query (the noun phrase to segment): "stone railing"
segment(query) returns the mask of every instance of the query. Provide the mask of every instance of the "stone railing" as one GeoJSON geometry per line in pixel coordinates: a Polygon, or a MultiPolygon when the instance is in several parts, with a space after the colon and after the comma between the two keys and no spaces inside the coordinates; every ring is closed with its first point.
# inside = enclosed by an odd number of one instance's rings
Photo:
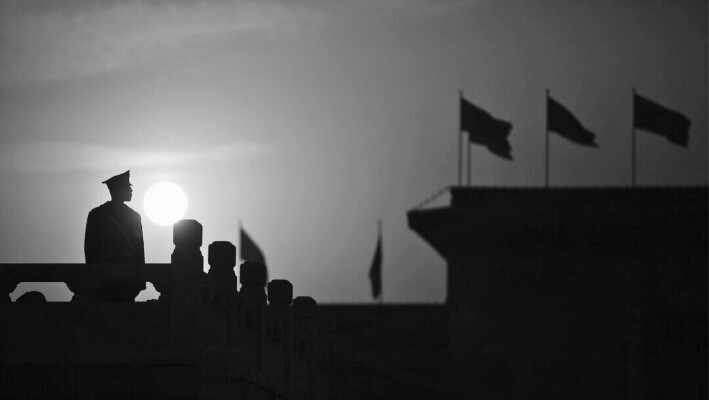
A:
{"type": "Polygon", "coordinates": [[[94,301],[103,284],[107,282],[151,282],[164,302],[170,298],[172,288],[181,281],[199,278],[202,274],[203,258],[200,251],[202,243],[202,225],[193,220],[182,220],[173,226],[173,241],[175,247],[170,264],[0,264],[0,303],[10,302],[9,294],[13,292],[20,282],[64,282],[74,294],[72,301],[94,301]]]}
{"type": "MultiPolygon", "coordinates": [[[[51,359],[57,360],[67,380],[62,382],[69,394],[78,392],[77,374],[87,369],[116,368],[124,363],[128,352],[132,369],[145,367],[155,371],[156,365],[173,365],[161,372],[166,380],[185,382],[192,380],[200,398],[222,398],[229,393],[252,393],[245,398],[259,397],[258,391],[285,398],[320,398],[329,396],[332,378],[334,341],[329,329],[318,329],[316,301],[309,297],[293,298],[293,286],[286,280],[267,281],[266,266],[257,262],[244,262],[239,269],[241,290],[234,269],[236,265],[236,247],[229,242],[219,241],[208,245],[209,273],[203,272],[202,226],[195,220],[182,220],[173,226],[174,251],[169,264],[0,264],[0,311],[4,319],[0,325],[0,333],[9,339],[0,348],[0,376],[22,377],[17,365],[44,365],[51,359]],[[50,304],[11,302],[9,296],[21,282],[64,282],[74,294],[71,302],[50,304]],[[121,301],[102,301],[101,290],[107,282],[151,282],[161,297],[151,305],[121,301]],[[59,322],[52,326],[47,313],[60,313],[59,322]],[[60,331],[58,335],[41,334],[54,329],[60,331]],[[97,361],[108,367],[95,367],[97,361]],[[197,377],[187,371],[197,370],[197,377]]],[[[170,388],[143,386],[144,393],[162,393],[170,388]]],[[[15,394],[25,395],[37,387],[19,385],[15,394]]],[[[51,397],[52,393],[40,391],[29,397],[51,397]]],[[[108,382],[92,382],[98,388],[108,382]]],[[[131,374],[120,379],[131,380],[131,374]]]]}

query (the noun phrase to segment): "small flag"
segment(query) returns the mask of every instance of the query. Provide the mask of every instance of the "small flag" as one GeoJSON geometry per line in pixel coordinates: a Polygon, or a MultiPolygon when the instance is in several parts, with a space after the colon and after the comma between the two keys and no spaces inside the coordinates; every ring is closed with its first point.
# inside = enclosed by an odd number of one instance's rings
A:
{"type": "Polygon", "coordinates": [[[689,138],[688,134],[691,121],[681,113],[666,108],[644,97],[634,94],[634,127],[648,131],[663,136],[670,142],[680,146],[687,147],[689,138]]]}
{"type": "Polygon", "coordinates": [[[265,266],[266,264],[265,258],[262,252],[258,246],[250,237],[242,227],[240,227],[240,256],[242,260],[247,261],[257,261],[263,263],[265,266]]]}
{"type": "Polygon", "coordinates": [[[594,147],[599,147],[595,142],[595,134],[585,128],[571,112],[561,104],[550,97],[547,97],[547,130],[556,133],[565,138],[577,144],[594,147]]]}
{"type": "Polygon", "coordinates": [[[375,300],[380,297],[382,290],[381,263],[382,265],[382,251],[381,247],[382,243],[381,232],[381,224],[379,230],[377,243],[374,255],[371,264],[369,272],[369,276],[371,284],[372,290],[372,295],[375,300]]]}
{"type": "Polygon", "coordinates": [[[468,132],[469,141],[487,147],[493,154],[512,161],[511,146],[508,140],[512,126],[510,122],[494,118],[490,113],[474,105],[461,96],[460,101],[460,130],[468,132]]]}

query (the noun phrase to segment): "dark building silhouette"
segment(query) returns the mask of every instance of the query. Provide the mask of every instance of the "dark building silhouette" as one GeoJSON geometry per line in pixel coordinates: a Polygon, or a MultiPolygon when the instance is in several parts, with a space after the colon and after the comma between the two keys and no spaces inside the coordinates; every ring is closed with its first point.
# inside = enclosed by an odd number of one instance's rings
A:
{"type": "Polygon", "coordinates": [[[677,188],[555,188],[551,189],[451,188],[451,206],[409,211],[409,225],[447,261],[447,302],[449,313],[449,356],[443,372],[445,383],[458,392],[485,398],[621,398],[638,399],[707,398],[707,330],[708,204],[706,187],[677,188]]]}
{"type": "Polygon", "coordinates": [[[14,303],[0,297],[0,399],[21,397],[46,398],[315,399],[570,399],[652,399],[707,398],[707,342],[708,188],[513,188],[451,188],[451,205],[408,212],[409,225],[447,261],[448,291],[446,304],[372,305],[318,305],[309,297],[292,298],[292,285],[280,279],[267,284],[265,266],[255,261],[242,264],[238,274],[242,287],[237,291],[235,248],[226,241],[209,245],[209,274],[202,273],[201,226],[193,220],[175,224],[172,264],[65,265],[0,265],[0,291],[10,294],[21,281],[64,281],[75,294],[71,303],[45,303],[36,294],[14,303]],[[103,281],[124,279],[152,282],[161,295],[159,300],[145,303],[96,301],[103,281]]]}
{"type": "Polygon", "coordinates": [[[347,398],[426,399],[582,399],[650,399],[707,398],[707,339],[708,193],[707,187],[647,188],[489,188],[452,187],[450,205],[433,208],[418,208],[408,212],[409,226],[447,261],[447,298],[445,304],[355,305],[322,305],[319,310],[337,315],[336,355],[338,375],[349,376],[356,394],[347,398]]]}

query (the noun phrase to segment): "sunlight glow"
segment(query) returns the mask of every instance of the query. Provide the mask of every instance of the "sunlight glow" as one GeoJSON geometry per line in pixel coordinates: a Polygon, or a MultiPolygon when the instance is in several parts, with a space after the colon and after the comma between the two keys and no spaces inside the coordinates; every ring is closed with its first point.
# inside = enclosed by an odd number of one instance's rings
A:
{"type": "Polygon", "coordinates": [[[145,212],[150,220],[159,225],[172,225],[183,217],[187,208],[187,196],[180,186],[172,182],[163,181],[155,184],[150,187],[145,194],[143,203],[145,212]]]}

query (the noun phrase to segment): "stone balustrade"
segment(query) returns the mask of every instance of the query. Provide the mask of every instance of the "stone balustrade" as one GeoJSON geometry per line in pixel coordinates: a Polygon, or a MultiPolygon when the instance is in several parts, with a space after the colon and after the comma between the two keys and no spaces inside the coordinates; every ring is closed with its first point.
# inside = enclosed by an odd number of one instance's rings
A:
{"type": "MultiPolygon", "coordinates": [[[[204,274],[202,253],[202,226],[195,220],[182,220],[173,226],[174,250],[169,264],[0,264],[0,312],[6,317],[0,327],[0,336],[8,338],[0,349],[0,377],[19,373],[16,365],[45,365],[47,357],[38,355],[60,349],[63,365],[72,366],[74,372],[64,372],[68,381],[61,383],[74,394],[78,390],[70,380],[77,379],[77,371],[89,367],[83,355],[89,353],[93,362],[108,366],[123,365],[128,354],[134,365],[175,364],[183,367],[161,371],[165,379],[194,380],[195,396],[202,398],[223,398],[229,392],[251,393],[244,398],[263,395],[287,398],[310,398],[327,397],[327,393],[317,393],[317,379],[325,379],[332,371],[318,370],[313,361],[319,342],[321,354],[334,344],[328,339],[319,340],[315,325],[317,310],[316,301],[309,297],[293,297],[293,286],[289,281],[278,279],[267,282],[266,265],[248,260],[239,266],[241,289],[237,291],[239,280],[234,271],[236,264],[236,246],[223,240],[208,245],[209,272],[204,274]],[[74,294],[71,302],[38,304],[32,306],[39,314],[28,313],[26,304],[12,303],[9,296],[21,282],[64,282],[74,294]],[[102,301],[100,294],[105,282],[151,282],[161,296],[152,305],[127,301],[102,301]],[[22,353],[39,331],[59,329],[70,333],[42,338],[45,351],[41,347],[22,353]],[[50,327],[48,320],[37,317],[45,308],[51,312],[64,313],[61,322],[50,327]],[[104,346],[100,352],[96,347],[99,342],[104,346]],[[66,304],[58,309],[51,304],[66,304]]],[[[53,397],[48,393],[39,393],[36,397],[53,397]]],[[[145,386],[147,391],[163,389],[145,386]]]]}

